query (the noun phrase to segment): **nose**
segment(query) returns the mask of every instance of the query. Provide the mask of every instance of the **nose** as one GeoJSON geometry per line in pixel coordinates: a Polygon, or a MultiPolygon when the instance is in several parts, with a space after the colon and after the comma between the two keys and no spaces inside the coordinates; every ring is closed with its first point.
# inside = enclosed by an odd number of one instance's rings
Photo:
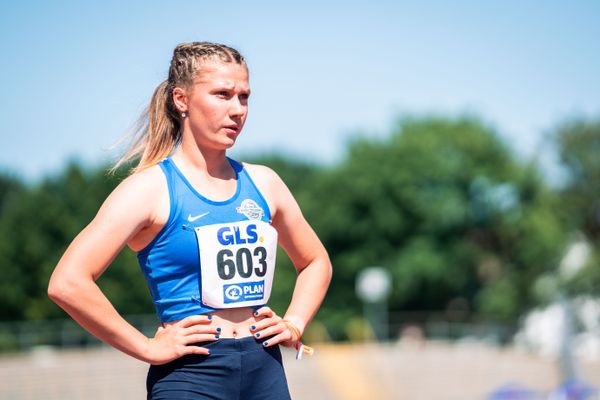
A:
{"type": "Polygon", "coordinates": [[[243,103],[243,101],[237,96],[233,96],[230,105],[230,116],[235,117],[240,117],[244,115],[246,113],[247,105],[243,103]]]}

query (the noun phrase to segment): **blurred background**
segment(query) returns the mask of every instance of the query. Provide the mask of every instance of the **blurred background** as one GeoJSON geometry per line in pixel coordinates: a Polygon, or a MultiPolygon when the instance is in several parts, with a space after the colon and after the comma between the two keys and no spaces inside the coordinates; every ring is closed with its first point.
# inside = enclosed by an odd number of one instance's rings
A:
{"type": "MultiPolygon", "coordinates": [[[[327,298],[305,337],[317,349],[314,358],[297,361],[286,351],[288,377],[294,398],[343,399],[599,399],[600,382],[600,44],[600,5],[595,2],[476,2],[248,2],[154,1],[51,2],[27,1],[0,4],[0,110],[0,399],[104,399],[145,397],[145,365],[102,345],[76,325],[45,295],[49,276],[69,242],[91,219],[108,194],[128,172],[106,173],[123,148],[117,143],[135,124],[155,88],[166,76],[173,48],[180,42],[206,40],[229,44],[247,57],[251,76],[252,96],[248,122],[231,156],[268,165],[281,174],[331,255],[335,273],[327,298]]],[[[139,329],[152,336],[158,322],[134,253],[125,249],[98,282],[118,310],[139,329]]],[[[271,306],[282,314],[291,296],[295,273],[284,252],[280,252],[271,306]]]]}

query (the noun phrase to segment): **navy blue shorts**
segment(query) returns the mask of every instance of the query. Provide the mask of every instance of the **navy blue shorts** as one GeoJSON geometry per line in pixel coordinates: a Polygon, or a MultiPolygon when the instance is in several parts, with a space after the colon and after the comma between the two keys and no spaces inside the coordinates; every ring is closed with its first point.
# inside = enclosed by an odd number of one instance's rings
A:
{"type": "Polygon", "coordinates": [[[244,400],[274,400],[291,399],[283,367],[280,349],[277,345],[266,348],[252,337],[240,338],[242,339],[225,338],[212,342],[201,343],[197,345],[210,349],[211,355],[187,355],[164,365],[151,365],[147,377],[147,399],[158,400],[166,399],[173,400],[185,399],[244,400]]]}

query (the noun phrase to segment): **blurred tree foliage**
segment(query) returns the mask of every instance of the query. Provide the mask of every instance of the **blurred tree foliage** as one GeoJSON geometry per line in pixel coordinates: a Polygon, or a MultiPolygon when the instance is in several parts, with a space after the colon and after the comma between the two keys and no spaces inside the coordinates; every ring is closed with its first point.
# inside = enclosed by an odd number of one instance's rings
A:
{"type": "Polygon", "coordinates": [[[403,119],[389,137],[379,141],[358,138],[350,145],[347,157],[341,164],[323,172],[311,188],[314,194],[304,208],[331,254],[335,270],[333,283],[321,315],[329,319],[348,318],[361,310],[353,287],[358,272],[366,266],[379,265],[389,269],[394,281],[390,305],[391,310],[445,310],[449,312],[474,310],[487,317],[497,319],[513,319],[534,302],[530,288],[538,274],[555,269],[563,243],[563,232],[553,211],[555,199],[533,167],[519,163],[494,132],[475,118],[444,119],[440,118],[403,119]]]}
{"type": "MultiPolygon", "coordinates": [[[[521,162],[491,128],[474,117],[450,118],[402,118],[388,137],[377,140],[358,137],[349,144],[345,158],[335,165],[323,166],[277,156],[249,157],[248,161],[266,164],[276,170],[294,193],[306,216],[328,249],[334,265],[333,283],[319,315],[335,338],[343,337],[346,323],[362,313],[361,304],[355,293],[355,279],[361,269],[375,265],[386,267],[393,277],[393,290],[389,303],[392,311],[474,311],[487,318],[514,319],[535,302],[531,289],[538,276],[555,270],[565,247],[566,231],[556,211],[560,199],[546,184],[532,165],[521,162]]],[[[46,297],[46,286],[52,270],[68,244],[91,219],[104,199],[123,176],[109,177],[104,168],[88,172],[72,162],[61,174],[46,179],[34,186],[26,186],[8,176],[0,177],[0,295],[2,320],[51,318],[65,315],[46,297]]],[[[98,282],[119,311],[125,314],[153,312],[149,294],[133,252],[125,249],[98,282]]],[[[280,252],[271,305],[282,313],[291,295],[295,272],[288,258],[280,252]]],[[[574,204],[573,221],[581,210],[574,204]]],[[[586,205],[592,203],[590,192],[586,205]]],[[[565,194],[574,192],[567,188],[565,194]]]]}
{"type": "MultiPolygon", "coordinates": [[[[0,301],[0,320],[40,319],[65,316],[65,314],[47,298],[46,291],[49,278],[55,266],[69,243],[91,220],[103,201],[123,176],[108,176],[103,168],[93,171],[85,171],[77,163],[70,163],[60,175],[48,178],[27,190],[13,186],[4,196],[0,225],[0,301]]],[[[150,312],[151,308],[145,283],[136,264],[135,254],[125,249],[100,280],[100,285],[119,310],[128,313],[150,312]]]]}
{"type": "Polygon", "coordinates": [[[600,240],[600,120],[593,121],[577,120],[572,120],[561,125],[555,132],[554,136],[562,165],[567,173],[567,180],[561,191],[562,206],[571,229],[576,229],[580,231],[590,240],[596,242],[600,240]]]}
{"type": "Polygon", "coordinates": [[[590,255],[580,270],[566,282],[567,290],[573,293],[584,294],[598,294],[600,290],[600,146],[600,119],[592,120],[574,119],[564,123],[557,128],[553,136],[562,166],[566,174],[566,181],[559,191],[561,216],[566,229],[571,232],[579,232],[591,246],[590,255]]]}

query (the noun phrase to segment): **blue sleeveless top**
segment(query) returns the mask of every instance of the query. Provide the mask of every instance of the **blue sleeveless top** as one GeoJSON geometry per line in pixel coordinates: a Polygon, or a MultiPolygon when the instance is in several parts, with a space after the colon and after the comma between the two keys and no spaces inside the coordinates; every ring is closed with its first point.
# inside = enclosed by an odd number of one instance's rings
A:
{"type": "Polygon", "coordinates": [[[240,163],[228,158],[229,162],[236,173],[237,188],[235,193],[230,199],[223,201],[212,201],[196,191],[170,158],[166,158],[158,164],[166,176],[170,201],[170,211],[167,223],[152,241],[137,255],[140,266],[148,284],[156,311],[162,323],[181,319],[193,315],[207,313],[217,309],[204,304],[202,300],[202,284],[198,242],[195,230],[202,226],[240,221],[259,220],[270,224],[271,217],[269,207],[247,172],[240,163]]]}

